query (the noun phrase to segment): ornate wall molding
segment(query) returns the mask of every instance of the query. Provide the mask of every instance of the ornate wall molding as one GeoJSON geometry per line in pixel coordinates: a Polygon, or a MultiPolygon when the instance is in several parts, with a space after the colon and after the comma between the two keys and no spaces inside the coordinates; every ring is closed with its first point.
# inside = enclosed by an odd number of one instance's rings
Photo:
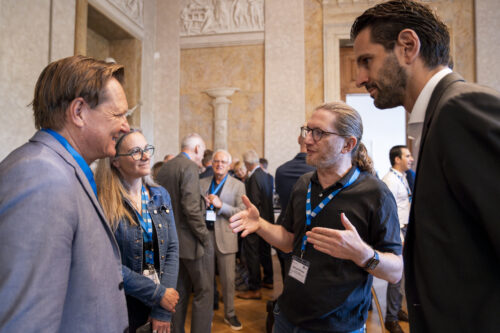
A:
{"type": "Polygon", "coordinates": [[[180,36],[194,36],[233,33],[246,32],[259,32],[264,31],[264,0],[183,0],[182,9],[180,13],[180,36]]]}
{"type": "Polygon", "coordinates": [[[144,27],[143,8],[143,0],[108,0],[128,17],[139,25],[139,26],[144,27]]]}
{"type": "Polygon", "coordinates": [[[143,10],[144,0],[88,0],[89,4],[110,18],[114,22],[119,25],[136,38],[140,40],[144,39],[144,12],[143,10]]]}
{"type": "MultiPolygon", "coordinates": [[[[345,6],[361,4],[376,4],[376,3],[385,1],[387,0],[322,0],[322,3],[325,7],[326,5],[331,6],[345,6]]],[[[437,2],[444,1],[451,2],[454,0],[419,0],[422,2],[437,2]]]]}

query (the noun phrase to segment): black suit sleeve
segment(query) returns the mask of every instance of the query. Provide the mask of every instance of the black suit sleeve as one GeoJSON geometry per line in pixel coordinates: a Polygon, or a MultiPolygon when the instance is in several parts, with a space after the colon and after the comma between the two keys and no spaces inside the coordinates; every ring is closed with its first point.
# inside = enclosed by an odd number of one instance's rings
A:
{"type": "Polygon", "coordinates": [[[447,181],[455,198],[471,217],[471,223],[474,222],[473,228],[480,228],[488,238],[496,253],[497,258],[500,258],[500,229],[498,203],[500,196],[500,130],[500,97],[494,94],[473,92],[461,94],[447,102],[441,110],[440,127],[448,129],[439,133],[443,146],[442,167],[447,181]]]}

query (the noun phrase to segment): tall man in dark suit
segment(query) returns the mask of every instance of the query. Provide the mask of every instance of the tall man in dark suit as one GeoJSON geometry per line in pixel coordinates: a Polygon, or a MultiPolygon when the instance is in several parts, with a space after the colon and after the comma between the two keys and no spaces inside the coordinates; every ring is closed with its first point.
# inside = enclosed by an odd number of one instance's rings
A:
{"type": "Polygon", "coordinates": [[[160,170],[157,177],[159,184],[165,187],[171,195],[176,225],[179,241],[179,255],[180,261],[177,288],[179,295],[179,300],[173,318],[173,332],[178,333],[184,332],[184,326],[190,293],[194,292],[192,308],[191,333],[203,333],[210,332],[213,313],[214,254],[205,220],[205,201],[201,193],[198,170],[205,151],[205,144],[202,138],[197,134],[190,134],[183,139],[181,145],[181,153],[164,165],[160,170]]]}
{"type": "MultiPolygon", "coordinates": [[[[238,294],[237,297],[245,299],[261,299],[261,285],[268,288],[272,288],[273,284],[273,274],[270,245],[266,242],[257,234],[252,234],[242,240],[242,251],[247,268],[249,272],[249,290],[245,292],[238,294]],[[260,264],[263,266],[264,277],[261,281],[260,264]]],[[[243,154],[244,163],[249,173],[248,179],[245,184],[247,196],[250,200],[257,208],[261,216],[265,217],[265,219],[272,222],[274,221],[273,201],[273,183],[272,176],[261,169],[259,163],[259,157],[254,150],[249,150],[243,154]]]]}
{"type": "Polygon", "coordinates": [[[498,209],[500,194],[500,95],[493,90],[468,83],[446,66],[449,62],[449,35],[447,27],[423,4],[406,0],[383,3],[369,9],[354,22],[351,32],[359,70],[357,84],[367,88],[378,108],[389,108],[401,105],[410,113],[409,133],[416,141],[417,172],[405,249],[405,266],[406,288],[412,332],[497,332],[500,327],[500,227],[498,209]]]}

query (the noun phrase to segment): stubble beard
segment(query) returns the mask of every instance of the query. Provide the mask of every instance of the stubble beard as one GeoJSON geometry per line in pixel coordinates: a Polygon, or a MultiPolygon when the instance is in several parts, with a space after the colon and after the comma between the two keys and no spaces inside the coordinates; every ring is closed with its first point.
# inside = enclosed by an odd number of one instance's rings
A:
{"type": "Polygon", "coordinates": [[[379,79],[376,85],[378,91],[378,95],[374,100],[374,105],[380,109],[387,109],[403,105],[408,76],[405,69],[399,65],[398,61],[395,55],[391,54],[385,61],[383,66],[379,72],[379,79]]]}

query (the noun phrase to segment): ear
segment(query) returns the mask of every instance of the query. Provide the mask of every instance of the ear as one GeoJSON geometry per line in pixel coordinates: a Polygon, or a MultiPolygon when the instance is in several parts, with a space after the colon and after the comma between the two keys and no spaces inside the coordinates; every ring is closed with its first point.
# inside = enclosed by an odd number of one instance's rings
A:
{"type": "Polygon", "coordinates": [[[119,163],[119,159],[117,158],[113,158],[113,161],[112,159],[111,163],[115,168],[119,169],[120,164],[119,163]]]}
{"type": "Polygon", "coordinates": [[[397,46],[399,46],[401,50],[400,54],[403,58],[405,64],[410,64],[414,62],[418,58],[420,50],[421,43],[419,38],[415,31],[411,29],[403,29],[398,35],[397,42],[397,46]]]}
{"type": "Polygon", "coordinates": [[[84,126],[85,122],[84,121],[84,110],[87,106],[87,105],[83,98],[79,97],[73,100],[69,105],[66,111],[67,121],[80,128],[84,126]]]}
{"type": "Polygon", "coordinates": [[[351,136],[346,138],[345,139],[344,145],[342,149],[342,153],[349,153],[353,150],[357,143],[357,139],[355,137],[351,136]]]}

